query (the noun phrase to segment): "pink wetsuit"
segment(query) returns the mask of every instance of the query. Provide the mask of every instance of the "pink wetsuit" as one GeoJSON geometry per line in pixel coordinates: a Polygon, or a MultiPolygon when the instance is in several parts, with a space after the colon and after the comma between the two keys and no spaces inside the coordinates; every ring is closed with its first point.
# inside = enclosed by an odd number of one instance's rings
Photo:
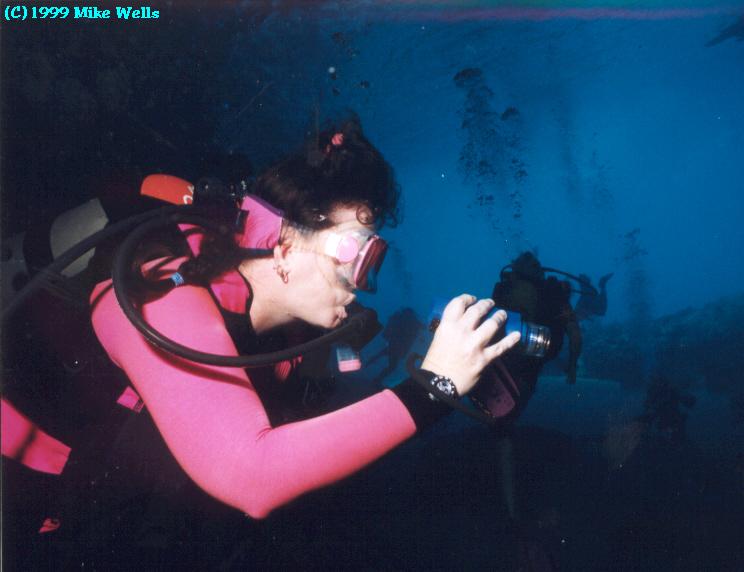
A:
{"type": "MultiPolygon", "coordinates": [[[[119,308],[111,282],[98,284],[92,295],[93,305],[92,321],[95,332],[112,361],[125,372],[144,401],[174,457],[189,476],[209,494],[255,518],[265,517],[274,509],[311,490],[330,484],[355,472],[377,459],[414,434],[417,429],[408,410],[392,391],[386,390],[329,414],[277,427],[271,427],[264,407],[251,382],[250,371],[197,364],[169,354],[148,343],[132,325],[119,308]]],[[[145,319],[164,334],[182,344],[208,353],[237,355],[235,345],[229,334],[219,309],[207,289],[187,285],[175,289],[161,299],[145,304],[143,308],[145,319]]],[[[290,369],[285,365],[275,368],[278,384],[290,369]]],[[[175,271],[177,262],[168,267],[175,271]]]]}

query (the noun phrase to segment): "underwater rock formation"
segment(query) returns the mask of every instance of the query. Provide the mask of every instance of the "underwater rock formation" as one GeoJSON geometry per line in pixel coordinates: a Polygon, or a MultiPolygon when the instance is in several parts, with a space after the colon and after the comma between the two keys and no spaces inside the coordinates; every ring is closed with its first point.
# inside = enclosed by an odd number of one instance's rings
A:
{"type": "Polygon", "coordinates": [[[742,345],[742,332],[744,328],[744,293],[710,303],[700,308],[691,308],[646,322],[645,345],[638,343],[639,326],[635,321],[605,325],[593,323],[586,327],[582,357],[585,376],[616,380],[630,387],[640,387],[648,384],[648,375],[644,373],[643,362],[648,361],[652,371],[660,373],[677,387],[688,389],[704,388],[711,392],[728,396],[732,403],[732,411],[736,411],[744,390],[744,353],[742,345]]]}

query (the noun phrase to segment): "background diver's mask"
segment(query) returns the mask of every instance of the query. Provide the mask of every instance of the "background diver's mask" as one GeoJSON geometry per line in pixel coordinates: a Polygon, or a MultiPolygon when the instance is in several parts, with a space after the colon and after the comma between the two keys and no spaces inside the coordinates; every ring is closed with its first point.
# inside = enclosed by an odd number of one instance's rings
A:
{"type": "Polygon", "coordinates": [[[338,263],[338,274],[341,279],[353,288],[370,292],[376,292],[376,278],[387,250],[387,243],[372,231],[364,229],[356,229],[346,232],[330,232],[324,247],[324,254],[333,257],[338,263]]]}

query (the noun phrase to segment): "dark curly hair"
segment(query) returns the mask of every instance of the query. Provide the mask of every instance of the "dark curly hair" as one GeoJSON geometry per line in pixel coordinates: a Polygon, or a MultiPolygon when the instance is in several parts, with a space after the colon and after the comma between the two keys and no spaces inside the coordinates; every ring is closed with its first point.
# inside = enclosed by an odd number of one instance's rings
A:
{"type": "MultiPolygon", "coordinates": [[[[330,213],[338,206],[361,206],[357,215],[361,223],[395,226],[400,222],[399,202],[400,192],[391,167],[380,153],[365,137],[358,117],[353,116],[336,126],[330,125],[306,143],[302,149],[269,168],[258,177],[250,191],[283,211],[288,220],[314,230],[320,230],[331,226],[330,213]]],[[[206,238],[199,256],[184,263],[179,271],[187,282],[207,285],[211,279],[238,265],[244,256],[227,234],[206,238]]]]}
{"type": "Polygon", "coordinates": [[[338,126],[331,126],[306,143],[304,149],[288,157],[266,171],[257,179],[253,192],[273,205],[283,210],[288,219],[307,227],[317,230],[331,226],[328,216],[336,206],[363,205],[369,208],[372,214],[372,220],[362,220],[363,224],[372,222],[379,226],[396,226],[400,219],[398,204],[400,194],[392,169],[381,154],[364,136],[359,119],[354,116],[338,126]]]}

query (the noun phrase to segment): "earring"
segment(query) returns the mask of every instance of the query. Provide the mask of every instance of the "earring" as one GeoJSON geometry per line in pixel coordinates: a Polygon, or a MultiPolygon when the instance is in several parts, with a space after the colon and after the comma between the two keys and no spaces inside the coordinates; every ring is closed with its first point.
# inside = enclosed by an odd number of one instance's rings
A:
{"type": "Polygon", "coordinates": [[[284,271],[284,269],[276,265],[275,269],[277,273],[281,279],[284,284],[288,283],[288,273],[284,271]]]}

